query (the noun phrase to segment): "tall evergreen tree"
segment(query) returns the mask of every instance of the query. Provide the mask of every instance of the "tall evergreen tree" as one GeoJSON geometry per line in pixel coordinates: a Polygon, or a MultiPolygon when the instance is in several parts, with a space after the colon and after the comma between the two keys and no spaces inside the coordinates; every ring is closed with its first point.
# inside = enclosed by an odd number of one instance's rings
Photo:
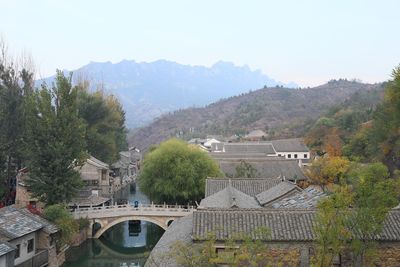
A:
{"type": "Polygon", "coordinates": [[[120,151],[127,149],[125,122],[125,114],[117,98],[106,95],[100,91],[98,91],[91,93],[88,89],[88,84],[81,83],[79,86],[81,90],[79,91],[78,98],[78,104],[79,116],[84,119],[86,126],[86,135],[87,149],[90,154],[99,159],[110,164],[114,163],[118,158],[120,151]]]}
{"type": "Polygon", "coordinates": [[[0,120],[0,201],[11,202],[13,198],[4,199],[10,191],[18,169],[20,169],[25,158],[26,134],[25,128],[26,120],[26,97],[33,93],[33,73],[25,68],[20,69],[15,62],[8,58],[4,44],[0,42],[0,120]]]}
{"type": "Polygon", "coordinates": [[[67,202],[74,196],[81,185],[80,175],[76,169],[79,166],[83,165],[86,158],[85,145],[85,125],[82,119],[78,115],[78,106],[77,101],[78,87],[72,87],[71,80],[72,75],[68,78],[58,71],[56,77],[55,85],[51,88],[44,84],[41,89],[36,92],[32,99],[33,107],[29,130],[30,142],[30,160],[29,164],[30,174],[27,182],[30,189],[36,197],[47,204],[67,202]]]}

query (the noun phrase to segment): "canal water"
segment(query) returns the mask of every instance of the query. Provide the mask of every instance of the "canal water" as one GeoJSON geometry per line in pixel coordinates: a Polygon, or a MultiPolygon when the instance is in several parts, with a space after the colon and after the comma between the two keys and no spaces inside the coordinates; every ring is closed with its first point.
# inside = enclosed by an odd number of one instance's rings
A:
{"type": "MultiPolygon", "coordinates": [[[[108,230],[98,239],[90,239],[86,241],[80,246],[68,250],[65,263],[61,267],[136,267],[144,265],[152,249],[156,244],[164,232],[162,228],[149,222],[141,221],[140,224],[130,225],[129,222],[123,222],[114,226],[108,230]]],[[[137,188],[131,191],[129,186],[119,192],[114,196],[114,200],[127,199],[132,205],[137,201],[144,204],[149,204],[150,200],[137,188]]]]}

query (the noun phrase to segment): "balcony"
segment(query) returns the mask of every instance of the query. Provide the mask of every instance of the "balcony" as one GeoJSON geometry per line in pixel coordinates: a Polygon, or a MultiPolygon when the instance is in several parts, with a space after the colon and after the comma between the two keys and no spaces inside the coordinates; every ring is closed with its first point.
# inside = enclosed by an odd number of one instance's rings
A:
{"type": "Polygon", "coordinates": [[[21,263],[15,267],[42,267],[47,265],[48,263],[48,250],[39,250],[41,251],[37,251],[37,252],[33,257],[22,263],[21,263]]]}

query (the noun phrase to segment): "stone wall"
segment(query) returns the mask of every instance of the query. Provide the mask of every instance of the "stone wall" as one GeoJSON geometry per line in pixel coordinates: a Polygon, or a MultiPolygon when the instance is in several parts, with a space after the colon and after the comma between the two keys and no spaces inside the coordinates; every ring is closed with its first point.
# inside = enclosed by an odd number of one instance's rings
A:
{"type": "Polygon", "coordinates": [[[396,243],[392,242],[394,243],[387,243],[381,244],[380,248],[378,249],[377,258],[374,262],[375,267],[376,266],[385,267],[400,266],[400,243],[396,243]]]}
{"type": "Polygon", "coordinates": [[[72,238],[71,246],[73,246],[73,247],[81,245],[82,243],[88,239],[88,229],[86,228],[79,231],[79,232],[75,234],[72,238]]]}

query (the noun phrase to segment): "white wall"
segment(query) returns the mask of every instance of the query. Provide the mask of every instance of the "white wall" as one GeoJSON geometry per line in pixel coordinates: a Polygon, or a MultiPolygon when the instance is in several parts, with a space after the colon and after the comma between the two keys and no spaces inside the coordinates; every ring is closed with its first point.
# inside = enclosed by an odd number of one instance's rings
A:
{"type": "Polygon", "coordinates": [[[6,266],[6,256],[7,254],[2,255],[4,256],[0,256],[0,266],[6,266]]]}
{"type": "Polygon", "coordinates": [[[31,258],[35,255],[36,247],[36,234],[35,232],[13,240],[12,240],[8,242],[16,246],[17,245],[19,244],[20,246],[20,255],[19,257],[15,259],[15,265],[17,265],[31,258]],[[29,240],[33,238],[34,240],[34,247],[32,251],[33,252],[27,253],[27,249],[28,247],[27,245],[29,240]]]}
{"type": "Polygon", "coordinates": [[[310,152],[277,152],[277,156],[282,155],[280,156],[284,156],[287,159],[289,159],[288,154],[289,155],[291,155],[291,157],[290,159],[309,159],[310,157],[310,152]],[[297,158],[295,158],[294,154],[297,154],[297,158]],[[303,156],[306,155],[306,157],[303,156]]]}

